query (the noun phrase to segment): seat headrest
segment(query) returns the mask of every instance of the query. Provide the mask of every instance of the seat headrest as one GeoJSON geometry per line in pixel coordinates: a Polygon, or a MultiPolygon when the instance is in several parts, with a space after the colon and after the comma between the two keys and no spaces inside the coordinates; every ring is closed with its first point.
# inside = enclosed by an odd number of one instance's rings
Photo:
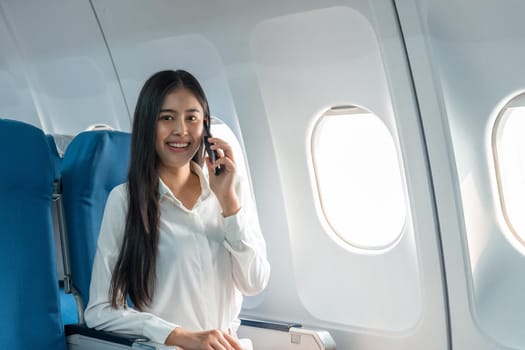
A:
{"type": "Polygon", "coordinates": [[[102,130],[90,131],[79,133],[71,142],[66,151],[62,164],[62,168],[63,186],[72,186],[73,193],[82,190],[89,191],[104,190],[109,192],[115,186],[125,181],[127,175],[130,152],[130,134],[125,132],[102,130]]]}
{"type": "Polygon", "coordinates": [[[46,136],[41,130],[31,125],[17,121],[4,119],[0,119],[0,162],[2,162],[2,170],[0,173],[0,190],[4,193],[8,191],[25,192],[23,191],[33,192],[37,189],[47,186],[59,177],[58,170],[53,159],[46,136]]]}

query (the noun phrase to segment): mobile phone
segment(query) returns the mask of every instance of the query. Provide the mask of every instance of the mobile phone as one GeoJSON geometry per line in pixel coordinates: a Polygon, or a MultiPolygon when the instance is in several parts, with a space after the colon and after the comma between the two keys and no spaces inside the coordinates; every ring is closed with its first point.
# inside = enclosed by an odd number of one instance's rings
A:
{"type": "MultiPolygon", "coordinates": [[[[203,139],[206,151],[212,163],[213,163],[219,158],[218,155],[217,151],[213,150],[211,150],[211,145],[208,139],[212,136],[210,132],[210,128],[209,123],[206,121],[204,122],[203,139]]],[[[214,171],[214,175],[218,175],[221,173],[222,169],[220,165],[216,167],[215,167],[213,171],[214,171]]]]}

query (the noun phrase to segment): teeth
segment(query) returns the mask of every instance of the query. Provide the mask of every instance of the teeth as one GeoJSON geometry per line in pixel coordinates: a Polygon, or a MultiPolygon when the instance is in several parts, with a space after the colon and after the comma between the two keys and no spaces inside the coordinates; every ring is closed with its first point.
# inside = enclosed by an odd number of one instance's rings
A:
{"type": "Polygon", "coordinates": [[[178,148],[184,148],[188,146],[190,144],[188,143],[169,143],[167,144],[171,147],[178,148]]]}

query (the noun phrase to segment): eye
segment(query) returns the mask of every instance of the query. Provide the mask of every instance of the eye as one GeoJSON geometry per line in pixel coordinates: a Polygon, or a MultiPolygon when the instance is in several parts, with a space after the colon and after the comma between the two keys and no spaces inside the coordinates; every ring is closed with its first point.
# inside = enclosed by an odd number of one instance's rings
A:
{"type": "Polygon", "coordinates": [[[169,115],[161,115],[159,118],[159,120],[165,120],[167,121],[174,120],[173,116],[169,115]]]}
{"type": "Polygon", "coordinates": [[[194,115],[189,115],[187,118],[188,120],[193,122],[198,120],[198,117],[194,115]]]}

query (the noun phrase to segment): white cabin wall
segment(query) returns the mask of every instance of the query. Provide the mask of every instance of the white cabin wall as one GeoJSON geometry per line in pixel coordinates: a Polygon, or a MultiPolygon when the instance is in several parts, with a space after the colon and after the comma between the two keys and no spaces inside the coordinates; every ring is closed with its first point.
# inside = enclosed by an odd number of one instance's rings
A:
{"type": "Polygon", "coordinates": [[[54,0],[42,2],[34,1],[13,1],[8,0],[0,2],[1,18],[2,22],[0,26],[2,47],[9,48],[0,52],[1,62],[9,65],[7,77],[0,77],[0,84],[7,85],[6,89],[12,90],[11,83],[16,77],[16,83],[20,107],[5,111],[0,108],[1,116],[26,121],[41,128],[47,133],[54,133],[75,135],[94,123],[106,123],[119,130],[130,131],[130,119],[111,60],[95,16],[88,1],[76,1],[54,0]]]}
{"type": "MultiPolygon", "coordinates": [[[[255,27],[252,44],[261,89],[274,139],[290,225],[289,230],[295,276],[302,276],[296,281],[299,299],[308,312],[323,322],[396,332],[411,329],[421,316],[421,287],[411,221],[409,217],[399,242],[383,252],[349,251],[332,241],[328,236],[315,206],[318,199],[311,183],[310,157],[308,140],[314,123],[322,112],[333,106],[348,105],[364,106],[381,116],[393,134],[397,133],[390,103],[390,98],[377,38],[367,18],[350,7],[332,7],[292,14],[263,21],[255,27]],[[384,269],[384,266],[398,266],[405,265],[404,269],[384,269]],[[325,300],[335,300],[334,304],[327,304],[325,300]]],[[[348,212],[348,219],[352,220],[353,213],[348,212]]]]}
{"type": "Polygon", "coordinates": [[[522,349],[525,345],[525,339],[522,327],[525,311],[525,283],[523,278],[525,267],[524,247],[512,234],[503,219],[495,176],[492,144],[492,132],[497,113],[509,99],[525,89],[525,30],[522,25],[521,15],[525,10],[524,3],[517,1],[426,1],[397,2],[421,111],[436,193],[437,205],[440,221],[450,306],[452,346],[459,349],[522,349]]]}
{"type": "Polygon", "coordinates": [[[516,349],[525,347],[525,333],[521,331],[525,313],[525,278],[525,247],[515,239],[502,218],[498,192],[495,183],[492,153],[492,129],[499,108],[513,96],[525,89],[525,31],[520,14],[525,10],[525,3],[512,1],[504,5],[498,1],[441,2],[430,2],[428,23],[432,46],[438,64],[457,165],[458,179],[460,184],[474,298],[472,311],[482,332],[499,344],[516,349]]]}
{"type": "Polygon", "coordinates": [[[38,127],[42,127],[35,104],[33,103],[32,90],[26,78],[26,74],[23,63],[19,54],[19,50],[15,39],[6,18],[6,14],[0,2],[0,46],[2,49],[0,52],[0,118],[14,119],[26,122],[38,127]]]}

